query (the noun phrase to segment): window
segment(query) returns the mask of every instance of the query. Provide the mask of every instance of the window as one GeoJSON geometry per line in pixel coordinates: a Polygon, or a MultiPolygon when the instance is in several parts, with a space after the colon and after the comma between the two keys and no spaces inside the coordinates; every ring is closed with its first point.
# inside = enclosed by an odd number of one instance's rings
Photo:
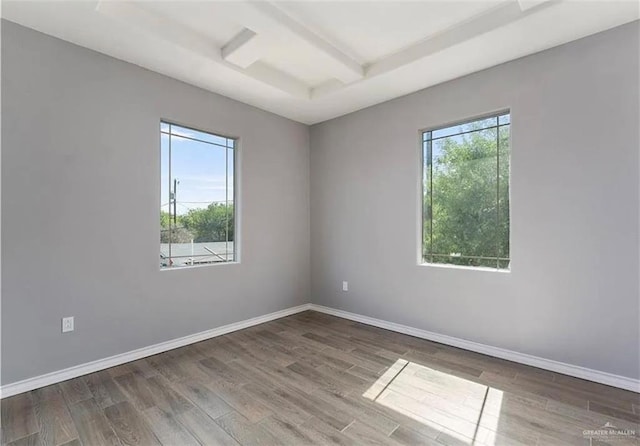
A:
{"type": "Polygon", "coordinates": [[[204,132],[161,121],[161,197],[160,220],[160,269],[232,262],[236,260],[235,227],[235,199],[234,174],[237,143],[235,139],[204,132]]]}
{"type": "Polygon", "coordinates": [[[510,261],[509,250],[510,223],[509,216],[510,128],[509,112],[442,128],[422,132],[423,168],[423,193],[422,244],[423,262],[435,264],[445,264],[508,269],[510,261]]]}

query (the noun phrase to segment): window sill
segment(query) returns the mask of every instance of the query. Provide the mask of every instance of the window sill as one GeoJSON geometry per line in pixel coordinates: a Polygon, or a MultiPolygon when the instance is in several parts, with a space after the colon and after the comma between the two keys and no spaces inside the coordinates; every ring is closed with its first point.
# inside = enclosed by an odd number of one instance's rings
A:
{"type": "Polygon", "coordinates": [[[238,261],[231,262],[221,262],[208,264],[198,265],[193,265],[177,267],[173,267],[159,268],[160,272],[171,271],[188,270],[220,266],[225,265],[238,265],[241,263],[238,261]]]}
{"type": "Polygon", "coordinates": [[[445,264],[429,263],[425,262],[423,263],[418,263],[418,267],[430,267],[442,269],[468,270],[473,271],[483,272],[506,273],[511,273],[511,269],[501,269],[486,267],[467,266],[461,265],[445,264]]]}

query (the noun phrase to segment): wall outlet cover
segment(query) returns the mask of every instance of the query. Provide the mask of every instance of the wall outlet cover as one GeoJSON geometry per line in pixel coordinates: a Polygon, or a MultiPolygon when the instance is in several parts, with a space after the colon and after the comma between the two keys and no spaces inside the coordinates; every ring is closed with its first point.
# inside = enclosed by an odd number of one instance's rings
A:
{"type": "Polygon", "coordinates": [[[74,331],[74,317],[64,317],[62,320],[62,331],[63,333],[67,332],[74,331]]]}

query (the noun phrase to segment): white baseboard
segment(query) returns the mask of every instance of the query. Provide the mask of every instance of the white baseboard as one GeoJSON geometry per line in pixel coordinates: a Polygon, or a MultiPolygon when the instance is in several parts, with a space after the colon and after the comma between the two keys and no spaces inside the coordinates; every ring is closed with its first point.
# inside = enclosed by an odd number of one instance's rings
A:
{"type": "Polygon", "coordinates": [[[242,321],[124,353],[5,385],[0,388],[0,399],[119,365],[246,328],[308,310],[320,312],[389,330],[440,343],[544,369],[567,375],[640,393],[640,380],[612,374],[504,349],[432,332],[349,312],[313,304],[304,304],[242,321]]]}
{"type": "Polygon", "coordinates": [[[515,362],[567,375],[607,385],[635,392],[640,393],[640,380],[569,364],[483,344],[432,332],[374,318],[314,304],[310,304],[310,310],[324,313],[389,330],[451,346],[515,362]]]}
{"type": "Polygon", "coordinates": [[[216,328],[146,347],[57,371],[5,385],[0,388],[0,398],[4,398],[60,382],[136,360],[222,335],[301,312],[310,309],[310,304],[304,304],[299,306],[289,308],[261,316],[226,325],[216,328]]]}

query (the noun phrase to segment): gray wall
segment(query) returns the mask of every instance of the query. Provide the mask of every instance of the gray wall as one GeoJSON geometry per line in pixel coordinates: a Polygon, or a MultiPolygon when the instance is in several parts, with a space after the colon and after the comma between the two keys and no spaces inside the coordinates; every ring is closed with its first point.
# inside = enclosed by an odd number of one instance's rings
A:
{"type": "Polygon", "coordinates": [[[9,383],[307,302],[314,302],[458,337],[635,378],[639,378],[639,165],[638,22],[311,127],[311,173],[308,127],[3,21],[2,26],[2,383],[9,383]],[[418,129],[505,108],[512,110],[512,272],[503,273],[418,266],[419,160],[418,129]],[[159,148],[158,123],[161,118],[240,137],[241,264],[159,272],[158,266],[159,148]],[[60,317],[76,316],[76,332],[60,334],[60,317]],[[341,280],[349,280],[350,292],[341,292],[341,280]]]}
{"type": "Polygon", "coordinates": [[[639,109],[639,27],[637,22],[311,127],[312,302],[478,342],[639,379],[639,285],[639,109]],[[510,107],[512,113],[511,242],[512,272],[504,273],[417,265],[420,157],[417,130],[510,107]],[[349,280],[349,292],[341,292],[341,280],[349,280]]]}
{"type": "Polygon", "coordinates": [[[2,380],[5,384],[308,302],[309,294],[309,150],[308,127],[4,21],[2,25],[2,329],[2,380]],[[172,271],[159,271],[159,122],[161,118],[240,137],[240,171],[241,263],[172,271]],[[61,316],[75,315],[76,332],[61,335],[61,316]]]}

